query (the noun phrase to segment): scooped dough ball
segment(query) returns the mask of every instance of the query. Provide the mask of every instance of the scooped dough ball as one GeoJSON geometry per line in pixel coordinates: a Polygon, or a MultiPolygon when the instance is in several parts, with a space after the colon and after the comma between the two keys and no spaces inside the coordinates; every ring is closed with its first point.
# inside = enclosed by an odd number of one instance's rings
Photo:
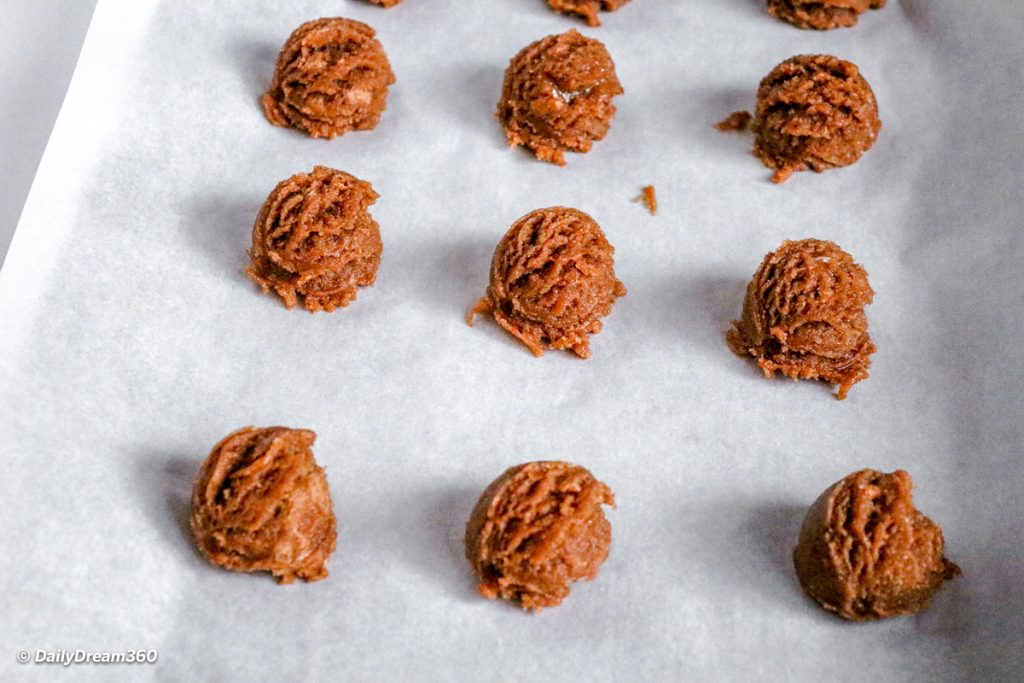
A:
{"type": "Polygon", "coordinates": [[[564,151],[588,152],[595,141],[603,139],[608,131],[616,111],[612,99],[624,92],[618,79],[612,59],[602,43],[571,30],[564,34],[548,36],[526,47],[513,58],[505,74],[501,98],[498,104],[497,117],[503,126],[510,146],[525,145],[533,151],[538,159],[564,165],[564,151]]]}
{"type": "Polygon", "coordinates": [[[387,8],[392,7],[398,4],[402,0],[369,0],[372,4],[376,4],[383,7],[387,8]]]}
{"type": "Polygon", "coordinates": [[[295,128],[315,138],[330,138],[355,130],[370,130],[376,127],[381,114],[385,110],[388,88],[395,78],[385,53],[372,28],[357,21],[341,18],[323,18],[303,24],[292,33],[282,48],[277,63],[273,82],[262,100],[263,110],[268,120],[275,125],[295,128]]]}
{"type": "Polygon", "coordinates": [[[774,252],[767,255],[748,285],[741,319],[735,321],[726,338],[735,354],[754,356],[766,377],[772,377],[777,370],[794,379],[817,379],[839,384],[838,398],[844,399],[854,383],[867,378],[871,355],[876,349],[869,336],[865,307],[873,301],[873,294],[865,270],[833,242],[805,238],[799,241],[786,241],[774,252]]]}
{"type": "Polygon", "coordinates": [[[268,571],[281,583],[292,583],[296,578],[313,581],[328,577],[327,562],[336,545],[336,521],[324,471],[315,462],[311,449],[316,436],[314,432],[277,427],[265,428],[245,427],[232,433],[215,446],[204,463],[195,485],[192,500],[191,527],[197,547],[212,563],[234,571],[268,571]]]}
{"type": "Polygon", "coordinates": [[[585,19],[590,26],[595,27],[600,26],[599,11],[614,11],[625,5],[630,0],[548,0],[549,5],[557,12],[579,16],[585,19]]]}
{"type": "Polygon", "coordinates": [[[571,349],[583,359],[590,356],[589,335],[602,331],[602,318],[610,314],[616,298],[626,295],[626,289],[614,274],[614,251],[598,224],[587,214],[572,208],[554,207],[533,211],[514,223],[497,246],[492,260],[489,286],[485,295],[469,312],[467,321],[471,326],[477,313],[491,313],[499,325],[525,344],[538,357],[546,349],[571,349]]]}
{"type": "Polygon", "coordinates": [[[374,284],[382,252],[379,228],[367,209],[379,197],[370,184],[342,171],[316,166],[310,174],[297,174],[279,183],[267,198],[253,227],[250,255],[251,263],[246,272],[265,292],[274,291],[289,309],[300,301],[311,312],[330,311],[347,305],[356,298],[357,287],[374,284]]]}
{"type": "Polygon", "coordinates": [[[856,25],[861,14],[871,9],[880,9],[886,4],[886,0],[767,0],[768,12],[772,15],[802,29],[811,29],[824,30],[842,27],[850,27],[856,25]]]}
{"type": "Polygon", "coordinates": [[[535,611],[560,604],[570,593],[570,582],[594,579],[608,555],[611,539],[611,527],[604,515],[601,505],[614,505],[614,496],[610,489],[584,468],[565,462],[539,461],[512,467],[486,488],[476,504],[466,528],[466,554],[479,580],[479,593],[490,599],[501,598],[517,602],[523,609],[535,611]]]}
{"type": "Polygon", "coordinates": [[[774,68],[760,83],[753,126],[755,137],[754,153],[767,166],[776,170],[772,178],[773,182],[783,183],[795,171],[813,170],[818,172],[855,163],[874,143],[881,128],[875,97],[871,88],[854,64],[828,55],[802,55],[786,60],[774,68]]]}
{"type": "Polygon", "coordinates": [[[805,591],[825,609],[851,620],[870,620],[914,613],[926,607],[943,584],[960,573],[959,567],[944,557],[944,541],[941,528],[914,507],[911,492],[913,484],[909,474],[901,470],[888,474],[866,469],[851,474],[825,491],[807,512],[793,556],[797,575],[805,591]]]}

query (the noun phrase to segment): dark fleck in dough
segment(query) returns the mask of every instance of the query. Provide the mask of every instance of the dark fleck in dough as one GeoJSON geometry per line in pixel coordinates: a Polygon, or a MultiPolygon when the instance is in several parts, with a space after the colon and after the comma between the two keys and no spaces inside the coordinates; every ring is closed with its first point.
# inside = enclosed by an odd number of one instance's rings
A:
{"type": "Polygon", "coordinates": [[[886,0],[767,0],[768,12],[772,15],[802,29],[810,29],[825,30],[856,25],[861,14],[871,9],[880,9],[886,4],[886,0]]]}
{"type": "Polygon", "coordinates": [[[901,470],[888,474],[866,469],[851,474],[825,491],[807,512],[793,556],[796,573],[805,591],[825,609],[847,619],[862,621],[911,614],[925,608],[945,582],[960,574],[959,567],[944,557],[944,541],[941,528],[914,507],[911,491],[913,485],[910,475],[901,470]]]}
{"type": "Polygon", "coordinates": [[[609,11],[614,11],[625,5],[630,0],[548,0],[548,3],[556,12],[575,15],[585,19],[590,26],[595,27],[600,26],[599,14],[600,10],[609,11]]]}
{"type": "Polygon", "coordinates": [[[492,314],[499,325],[525,344],[538,357],[546,349],[571,349],[583,359],[590,356],[589,336],[602,330],[601,319],[610,313],[616,298],[626,295],[626,289],[614,274],[614,249],[605,237],[599,225],[588,215],[573,208],[553,207],[534,211],[514,223],[497,246],[492,260],[489,286],[485,295],[469,312],[467,322],[471,325],[476,314],[492,314]]]}
{"type": "Polygon", "coordinates": [[[559,604],[570,594],[570,582],[594,579],[608,555],[611,541],[611,527],[602,510],[602,505],[615,505],[612,491],[584,468],[566,462],[540,461],[512,467],[491,484],[480,497],[468,522],[465,539],[467,556],[480,582],[478,588],[481,594],[490,599],[500,598],[515,601],[525,610],[536,611],[559,604]]]}
{"type": "Polygon", "coordinates": [[[613,60],[602,43],[571,30],[564,34],[548,36],[526,47],[513,58],[505,74],[502,93],[496,114],[504,129],[510,146],[523,145],[531,149],[538,159],[564,165],[564,151],[587,153],[595,141],[603,139],[608,131],[616,111],[612,99],[624,92],[617,77],[613,60]]]}
{"type": "Polygon", "coordinates": [[[855,163],[874,143],[881,127],[875,98],[872,89],[854,64],[829,55],[804,55],[794,57],[780,64],[762,80],[759,87],[753,129],[756,136],[753,153],[767,166],[776,170],[772,178],[775,183],[784,182],[793,172],[807,170],[822,171],[855,163]]]}
{"type": "Polygon", "coordinates": [[[313,581],[328,577],[327,562],[336,545],[336,521],[324,471],[315,463],[311,448],[316,437],[315,432],[278,427],[264,428],[246,427],[233,432],[215,446],[204,463],[194,488],[190,524],[198,548],[212,563],[234,571],[268,571],[281,583],[292,583],[296,578],[313,581]]]}
{"type": "Polygon", "coordinates": [[[275,125],[295,128],[315,138],[332,138],[350,131],[374,129],[386,105],[388,88],[395,78],[385,53],[372,28],[357,21],[341,18],[325,18],[305,23],[294,31],[281,49],[272,83],[262,100],[263,110],[268,120],[275,125]]]}
{"type": "Polygon", "coordinates": [[[274,291],[289,309],[300,302],[311,312],[329,311],[346,306],[355,299],[358,287],[373,285],[381,257],[382,247],[379,228],[367,209],[379,197],[370,184],[342,171],[316,166],[310,174],[301,173],[279,183],[267,198],[254,224],[250,254],[251,263],[246,272],[265,292],[274,291]]]}
{"type": "Polygon", "coordinates": [[[741,319],[733,322],[733,328],[727,334],[727,341],[736,355],[753,355],[767,378],[778,371],[793,379],[816,379],[839,384],[838,398],[843,399],[856,382],[867,378],[871,355],[876,349],[869,336],[865,307],[873,301],[873,294],[865,270],[833,242],[812,239],[786,241],[774,252],[767,255],[748,285],[741,319]]]}

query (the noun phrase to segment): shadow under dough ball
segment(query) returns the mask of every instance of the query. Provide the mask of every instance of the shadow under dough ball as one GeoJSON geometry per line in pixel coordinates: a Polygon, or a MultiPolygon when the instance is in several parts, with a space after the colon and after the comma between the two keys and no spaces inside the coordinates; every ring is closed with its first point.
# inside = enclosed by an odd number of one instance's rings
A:
{"type": "Polygon", "coordinates": [[[323,18],[303,24],[292,33],[282,48],[278,59],[272,84],[261,101],[267,119],[275,125],[297,129],[315,138],[332,138],[350,131],[374,129],[386,105],[388,88],[395,78],[385,53],[372,28],[357,21],[341,18],[323,18]]]}
{"type": "Polygon", "coordinates": [[[888,474],[866,469],[851,474],[825,491],[807,511],[793,556],[796,573],[805,591],[825,609],[847,619],[865,621],[914,613],[926,607],[943,584],[961,573],[959,567],[944,557],[944,540],[941,528],[914,507],[911,491],[913,485],[910,475],[901,470],[888,474]]]}
{"type": "Polygon", "coordinates": [[[849,27],[856,25],[861,14],[871,9],[881,9],[886,4],[886,0],[767,0],[768,13],[801,29],[829,30],[834,28],[849,27]]]}
{"type": "Polygon", "coordinates": [[[198,548],[212,563],[234,571],[268,571],[281,583],[292,583],[296,578],[313,581],[328,577],[327,562],[336,545],[336,522],[325,472],[315,462],[311,448],[316,437],[315,432],[277,427],[264,428],[246,427],[233,432],[215,446],[204,463],[194,487],[190,525],[198,548]]]}
{"type": "Polygon", "coordinates": [[[547,0],[552,9],[559,13],[575,15],[585,19],[590,26],[595,27],[600,26],[599,11],[613,11],[617,10],[629,2],[629,0],[547,0]]]}
{"type": "Polygon", "coordinates": [[[252,231],[251,263],[246,272],[265,292],[274,291],[290,309],[300,301],[310,312],[329,311],[346,306],[356,298],[357,288],[374,284],[382,252],[379,228],[367,209],[379,197],[370,184],[344,172],[317,165],[310,174],[299,173],[279,183],[263,204],[252,231]]]}
{"type": "Polygon", "coordinates": [[[875,97],[870,86],[860,73],[856,65],[829,55],[803,55],[793,57],[776,66],[759,84],[753,128],[756,137],[753,151],[767,167],[776,169],[771,181],[777,183],[785,182],[794,172],[808,170],[819,172],[852,164],[873,146],[881,127],[875,97]]]}
{"type": "Polygon", "coordinates": [[[563,34],[548,36],[526,47],[513,58],[505,74],[501,98],[498,104],[497,116],[503,127],[510,146],[524,145],[533,151],[537,159],[564,166],[564,151],[588,152],[595,141],[603,139],[608,131],[616,111],[612,99],[624,92],[618,79],[612,59],[602,43],[571,30],[563,34]]]}
{"type": "Polygon", "coordinates": [[[477,502],[467,525],[465,540],[467,556],[480,582],[478,588],[482,595],[490,599],[500,598],[517,602],[524,610],[535,611],[560,604],[570,594],[570,582],[594,579],[608,555],[611,541],[611,527],[604,515],[602,505],[614,505],[614,496],[610,489],[584,468],[566,462],[540,461],[512,467],[487,487],[477,502]]]}
{"type": "Polygon", "coordinates": [[[856,382],[867,378],[871,355],[876,349],[869,336],[865,307],[873,301],[873,294],[865,270],[835,243],[814,239],[784,242],[776,251],[766,256],[747,287],[741,319],[733,321],[733,328],[727,334],[727,342],[738,356],[754,356],[766,377],[772,378],[776,370],[793,379],[816,379],[839,384],[838,398],[843,399],[856,382]]]}
{"type": "Polygon", "coordinates": [[[545,349],[570,349],[583,359],[590,356],[589,336],[602,330],[601,318],[610,314],[616,298],[626,295],[626,289],[614,274],[614,249],[594,219],[579,210],[563,207],[553,207],[533,211],[515,222],[497,246],[492,259],[489,285],[485,295],[469,312],[467,322],[471,325],[476,314],[492,314],[498,324],[526,345],[535,356],[542,356],[545,349]]]}

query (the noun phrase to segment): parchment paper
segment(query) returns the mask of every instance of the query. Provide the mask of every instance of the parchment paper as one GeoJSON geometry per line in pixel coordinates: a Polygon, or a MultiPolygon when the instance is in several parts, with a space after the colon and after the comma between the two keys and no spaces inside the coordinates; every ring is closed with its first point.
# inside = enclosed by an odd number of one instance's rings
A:
{"type": "Polygon", "coordinates": [[[1024,555],[1021,388],[1024,377],[1021,195],[1024,7],[1018,1],[895,0],[851,30],[806,33],[769,18],[758,0],[636,0],[593,29],[550,12],[541,0],[407,0],[391,11],[352,1],[182,3],[102,0],[0,279],[0,644],[0,678],[76,680],[1010,680],[1022,674],[1024,555]],[[315,457],[327,468],[341,534],[328,581],[288,587],[211,567],[194,549],[187,529],[188,495],[201,460],[224,434],[247,423],[316,429],[315,457]],[[827,485],[861,467],[906,468],[916,480],[916,504],[945,529],[948,554],[965,571],[921,615],[858,626],[828,616],[800,592],[789,557],[804,510],[827,485]],[[478,493],[507,466],[542,457],[583,463],[614,489],[613,550],[597,581],[578,585],[564,605],[535,616],[478,597],[461,549],[464,523],[478,493]],[[866,267],[877,295],[868,317],[878,347],[870,377],[840,403],[818,382],[764,381],[753,364],[731,355],[722,337],[762,256],[788,237],[834,239],[866,267]],[[594,342],[591,361],[555,351],[537,360],[492,322],[466,327],[463,314],[485,288],[491,251],[511,222],[536,207],[571,205],[593,214],[616,247],[616,271],[629,289],[594,342]],[[255,213],[277,181],[319,163],[346,170],[374,183],[385,250],[377,284],[344,311],[311,316],[263,295],[241,274],[255,213]],[[877,145],[855,166],[772,186],[745,136],[719,133],[711,125],[735,109],[752,107],[757,84],[776,62],[807,52],[829,52],[857,63],[876,91],[884,127],[877,145]],[[507,148],[493,113],[507,59],[530,41],[571,27],[602,39],[614,57],[626,92],[608,139],[559,169],[507,148]],[[304,20],[336,14],[375,25],[399,77],[378,130],[326,142],[268,125],[257,106],[286,35],[304,20]],[[157,665],[50,667],[14,661],[27,651],[158,649],[157,665]],[[648,182],[657,186],[661,209],[655,218],[631,201],[648,182]]]}

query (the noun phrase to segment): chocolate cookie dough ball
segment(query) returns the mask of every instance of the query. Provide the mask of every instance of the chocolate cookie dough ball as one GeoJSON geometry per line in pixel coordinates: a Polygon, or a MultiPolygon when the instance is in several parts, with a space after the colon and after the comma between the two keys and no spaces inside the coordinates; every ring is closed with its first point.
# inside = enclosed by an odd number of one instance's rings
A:
{"type": "Polygon", "coordinates": [[[510,146],[524,145],[531,149],[538,159],[564,165],[564,151],[588,152],[595,141],[604,139],[616,112],[612,99],[624,92],[616,74],[613,61],[602,43],[571,30],[567,33],[546,37],[526,47],[512,59],[505,75],[501,98],[498,104],[497,116],[504,128],[510,146]]]}
{"type": "Polygon", "coordinates": [[[281,583],[292,583],[296,578],[313,581],[328,577],[327,562],[336,545],[336,521],[324,471],[315,463],[311,448],[316,437],[315,432],[278,427],[264,428],[246,427],[233,432],[214,447],[203,465],[192,496],[191,528],[198,548],[212,563],[234,571],[268,571],[281,583]]]}
{"type": "Polygon", "coordinates": [[[767,255],[748,285],[741,319],[733,322],[733,329],[728,332],[727,341],[736,354],[754,356],[766,377],[772,377],[777,370],[794,379],[817,379],[839,384],[838,398],[843,399],[855,383],[868,377],[869,357],[876,349],[869,336],[865,307],[872,302],[873,294],[864,269],[834,243],[815,239],[805,239],[798,241],[786,241],[774,252],[767,255]]]}
{"type": "Polygon", "coordinates": [[[825,30],[842,27],[851,27],[857,23],[860,15],[870,9],[880,9],[886,4],[886,0],[767,0],[767,9],[770,14],[799,28],[825,30]]]}
{"type": "Polygon", "coordinates": [[[960,573],[959,567],[944,557],[944,541],[941,528],[914,507],[911,492],[913,484],[910,475],[901,470],[888,474],[866,469],[851,474],[825,491],[807,512],[793,556],[797,575],[805,591],[825,609],[851,620],[871,620],[914,613],[926,607],[943,584],[960,573]]]}
{"type": "Polygon", "coordinates": [[[875,98],[872,89],[854,64],[828,55],[804,55],[794,57],[780,64],[762,80],[759,87],[753,129],[756,136],[753,153],[767,166],[776,170],[772,178],[775,183],[785,182],[794,171],[813,170],[818,172],[855,163],[874,143],[881,127],[875,98]]]}
{"type": "Polygon", "coordinates": [[[357,21],[341,18],[323,18],[303,24],[292,33],[282,48],[277,63],[273,82],[262,100],[263,110],[268,120],[275,125],[295,128],[315,138],[330,138],[355,130],[370,130],[376,127],[381,113],[385,110],[388,88],[395,78],[385,53],[372,28],[357,21]]]}
{"type": "Polygon", "coordinates": [[[614,11],[625,5],[630,0],[548,0],[548,4],[557,12],[579,16],[585,19],[590,26],[595,27],[600,26],[599,11],[614,11]]]}
{"type": "Polygon", "coordinates": [[[544,348],[571,349],[583,359],[590,356],[589,335],[598,333],[602,328],[601,319],[610,313],[616,298],[626,295],[626,289],[614,274],[614,248],[609,244],[600,227],[589,215],[572,208],[554,207],[535,210],[514,223],[497,246],[492,260],[489,286],[485,295],[469,312],[467,322],[471,325],[476,314],[492,314],[498,324],[522,342],[537,356],[543,355],[544,348]]]}
{"type": "Polygon", "coordinates": [[[490,599],[500,598],[515,601],[525,610],[538,611],[545,607],[556,606],[570,593],[570,582],[594,579],[608,555],[611,539],[611,527],[604,515],[601,505],[614,505],[613,492],[584,468],[569,463],[540,461],[511,467],[483,492],[472,513],[466,529],[466,554],[480,582],[478,588],[481,594],[490,599]]]}
{"type": "Polygon", "coordinates": [[[402,0],[369,0],[370,3],[378,5],[387,8],[392,7],[398,4],[402,0]]]}
{"type": "Polygon", "coordinates": [[[316,166],[310,174],[299,173],[279,183],[267,198],[257,218],[252,231],[251,264],[245,272],[266,292],[274,291],[289,309],[300,301],[310,312],[329,311],[348,305],[355,298],[358,287],[373,285],[381,258],[382,246],[378,225],[367,210],[379,197],[370,184],[342,171],[316,166]]]}

